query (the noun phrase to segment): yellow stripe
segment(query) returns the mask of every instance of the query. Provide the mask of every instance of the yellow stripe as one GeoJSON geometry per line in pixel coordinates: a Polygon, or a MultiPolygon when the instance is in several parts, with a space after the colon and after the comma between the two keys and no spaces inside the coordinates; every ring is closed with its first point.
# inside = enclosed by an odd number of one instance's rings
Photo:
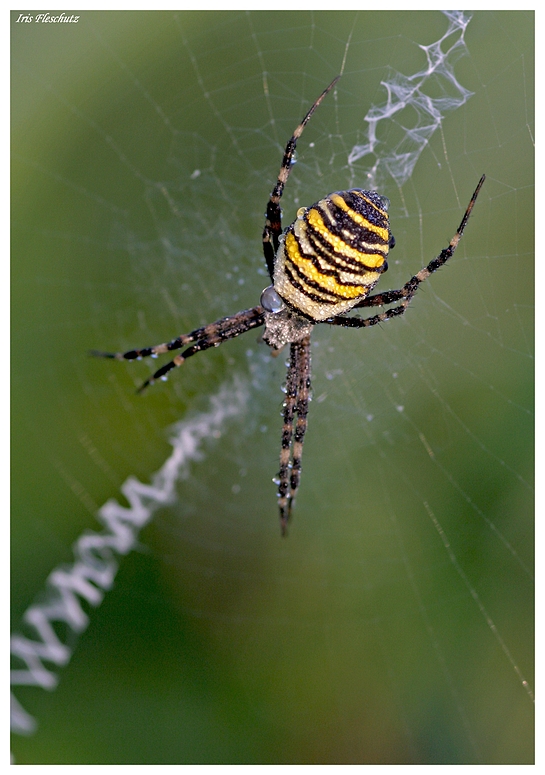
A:
{"type": "MultiPolygon", "coordinates": [[[[292,232],[288,232],[285,241],[285,248],[288,259],[301,271],[306,279],[315,283],[323,290],[346,299],[354,299],[368,293],[368,286],[364,285],[356,285],[358,286],[340,284],[334,277],[322,274],[316,266],[308,259],[301,255],[296,239],[292,232]]],[[[314,292],[312,288],[309,288],[309,292],[314,292]]]]}
{"type": "MultiPolygon", "coordinates": [[[[381,237],[386,244],[389,239],[389,230],[373,224],[361,215],[348,206],[344,198],[337,194],[333,194],[329,197],[333,203],[348,214],[353,221],[381,237]]],[[[366,198],[362,197],[366,203],[370,205],[385,217],[387,219],[387,214],[366,198]]]]}
{"type": "MultiPolygon", "coordinates": [[[[325,224],[320,214],[316,209],[313,208],[308,211],[308,224],[327,241],[331,246],[333,250],[347,257],[353,258],[371,268],[379,268],[384,262],[384,256],[368,253],[354,249],[336,235],[332,234],[325,224]]],[[[386,255],[387,246],[375,245],[369,245],[366,246],[371,250],[384,250],[386,255]]],[[[370,224],[367,228],[379,234],[384,231],[388,236],[388,231],[383,229],[379,230],[370,224]]],[[[354,213],[355,216],[362,217],[354,213]]],[[[389,237],[386,237],[386,243],[389,237]]],[[[362,221],[367,222],[362,218],[362,221]]]]}

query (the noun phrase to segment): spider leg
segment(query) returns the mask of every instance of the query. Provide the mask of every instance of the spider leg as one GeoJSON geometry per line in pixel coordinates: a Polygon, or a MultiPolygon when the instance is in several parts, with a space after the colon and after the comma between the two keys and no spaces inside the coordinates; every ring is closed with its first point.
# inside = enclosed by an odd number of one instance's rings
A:
{"type": "Polygon", "coordinates": [[[169,371],[180,366],[190,357],[195,354],[211,347],[215,347],[252,329],[264,324],[264,311],[262,307],[257,306],[251,309],[243,311],[228,318],[224,318],[206,327],[207,331],[206,335],[158,370],[140,386],[136,393],[141,393],[158,379],[165,379],[169,371]]]}
{"type": "Polygon", "coordinates": [[[377,306],[398,301],[403,301],[400,305],[383,313],[364,319],[357,316],[352,317],[336,316],[324,322],[345,327],[367,327],[375,325],[405,313],[417,290],[419,285],[448,261],[454,253],[459,243],[485,178],[483,174],[472,196],[459,227],[449,244],[441,253],[407,282],[401,289],[388,291],[370,296],[357,303],[354,308],[377,306]]]}
{"type": "Polygon", "coordinates": [[[295,429],[292,453],[292,465],[287,519],[291,519],[291,512],[299,486],[301,474],[301,466],[304,438],[306,432],[311,383],[310,335],[298,343],[298,361],[297,365],[298,387],[298,392],[296,408],[297,419],[295,429]]]}
{"type": "Polygon", "coordinates": [[[354,306],[353,309],[374,306],[384,306],[404,298],[404,293],[403,288],[399,290],[392,290],[380,293],[374,294],[365,298],[354,306]]]}
{"type": "Polygon", "coordinates": [[[125,352],[119,352],[113,353],[93,350],[89,351],[92,356],[121,360],[139,360],[145,357],[156,357],[161,354],[171,351],[179,349],[193,342],[206,339],[210,336],[230,330],[233,319],[238,318],[259,309],[257,307],[250,310],[246,310],[234,316],[229,316],[202,327],[198,328],[187,334],[181,335],[167,343],[164,343],[153,346],[140,349],[135,349],[125,352]]]}
{"type": "Polygon", "coordinates": [[[179,349],[189,342],[196,342],[159,369],[147,380],[140,387],[137,392],[141,393],[158,379],[165,378],[169,371],[180,366],[190,357],[195,354],[211,347],[215,347],[252,329],[264,324],[264,310],[260,305],[256,307],[240,312],[235,315],[221,319],[216,322],[195,330],[189,334],[181,336],[167,344],[141,350],[136,350],[115,354],[94,352],[93,354],[102,357],[133,360],[132,359],[169,351],[175,349],[179,349]]]}
{"type": "Polygon", "coordinates": [[[280,200],[291,170],[292,163],[297,141],[301,135],[305,126],[323,99],[339,80],[340,76],[337,76],[318,98],[312,106],[302,121],[295,130],[286,146],[279,174],[267,205],[265,226],[262,237],[264,255],[269,275],[273,280],[274,268],[274,261],[279,245],[279,240],[282,230],[280,200]]]}
{"type": "Polygon", "coordinates": [[[284,404],[282,437],[280,459],[280,470],[277,478],[281,529],[283,537],[287,532],[287,525],[291,517],[291,511],[300,480],[303,443],[306,430],[310,387],[310,337],[306,336],[303,340],[291,344],[286,386],[286,398],[284,404]],[[294,434],[294,418],[297,413],[297,419],[294,434]]]}
{"type": "Polygon", "coordinates": [[[290,474],[290,461],[293,432],[293,421],[296,407],[298,387],[297,370],[297,343],[292,343],[290,347],[290,358],[288,368],[286,384],[286,396],[283,407],[283,422],[280,459],[280,467],[278,478],[274,480],[278,485],[278,499],[282,535],[285,536],[290,512],[288,495],[290,474]]]}

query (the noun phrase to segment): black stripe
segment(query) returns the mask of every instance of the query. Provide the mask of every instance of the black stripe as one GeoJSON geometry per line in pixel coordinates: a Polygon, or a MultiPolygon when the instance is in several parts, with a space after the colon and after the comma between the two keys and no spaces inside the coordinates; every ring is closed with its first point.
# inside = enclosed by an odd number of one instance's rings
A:
{"type": "MultiPolygon", "coordinates": [[[[380,271],[380,269],[368,265],[333,249],[331,245],[326,241],[324,237],[309,224],[307,224],[307,228],[306,235],[315,254],[331,265],[338,267],[343,271],[349,271],[352,267],[354,270],[353,274],[360,274],[365,271],[380,271]],[[335,259],[340,259],[348,265],[343,267],[340,263],[335,263],[335,259]]],[[[369,255],[378,255],[385,259],[385,254],[379,250],[368,250],[362,251],[355,247],[362,256],[369,255]]],[[[305,257],[312,258],[305,253],[305,257]]]]}
{"type": "MultiPolygon", "coordinates": [[[[330,222],[330,218],[324,206],[319,202],[314,207],[321,215],[329,231],[335,236],[343,240],[353,248],[364,253],[368,251],[364,248],[361,248],[362,243],[366,243],[376,245],[388,246],[388,240],[383,239],[380,235],[357,223],[352,219],[350,215],[343,210],[328,199],[322,201],[327,202],[329,207],[332,209],[333,223],[330,222]],[[347,230],[352,237],[348,241],[341,230],[347,230]]],[[[384,223],[384,219],[379,223],[375,223],[376,219],[368,217],[369,213],[359,213],[373,224],[388,231],[388,222],[384,223]]]]}
{"type": "Polygon", "coordinates": [[[365,199],[373,201],[372,192],[365,192],[366,199],[355,195],[349,190],[344,192],[336,192],[352,210],[366,218],[371,224],[389,230],[389,220],[387,214],[382,213],[365,199]]]}
{"type": "MultiPolygon", "coordinates": [[[[300,269],[288,259],[286,259],[285,268],[286,270],[291,269],[290,273],[293,277],[293,272],[307,284],[307,285],[320,292],[328,295],[340,301],[349,301],[352,300],[331,290],[325,288],[315,281],[310,278],[300,269]]],[[[360,282],[356,283],[343,282],[339,281],[339,285],[346,287],[357,287],[363,285],[368,289],[368,285],[360,282]]],[[[308,292],[303,288],[300,289],[308,296],[308,292]]],[[[339,303],[337,302],[333,302],[325,301],[325,303],[339,303]]]]}
{"type": "MultiPolygon", "coordinates": [[[[318,303],[335,305],[339,303],[337,299],[326,299],[318,295],[308,291],[305,287],[303,287],[295,277],[290,267],[285,263],[284,270],[292,286],[308,298],[318,303]]],[[[308,285],[311,285],[306,278],[304,278],[308,285]]]]}
{"type": "MultiPolygon", "coordinates": [[[[293,235],[300,253],[305,259],[310,261],[320,273],[329,276],[333,276],[339,279],[339,270],[350,271],[350,269],[335,263],[334,254],[334,250],[331,255],[321,249],[326,246],[319,244],[312,244],[313,240],[309,239],[310,236],[307,230],[306,236],[311,244],[312,252],[310,253],[304,251],[301,243],[301,239],[293,231],[293,235]],[[326,263],[328,268],[323,268],[320,262],[326,263]]],[[[361,271],[361,265],[356,265],[355,269],[361,271]]]]}

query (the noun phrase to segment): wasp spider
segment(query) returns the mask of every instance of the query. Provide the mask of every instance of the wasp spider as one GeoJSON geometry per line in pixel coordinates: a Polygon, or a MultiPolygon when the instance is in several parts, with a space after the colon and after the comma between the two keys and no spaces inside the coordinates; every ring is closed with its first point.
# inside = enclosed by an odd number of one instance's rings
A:
{"type": "Polygon", "coordinates": [[[310,339],[313,328],[317,323],[356,328],[372,326],[404,314],[420,283],[447,262],[457,247],[485,178],[481,177],[458,229],[447,247],[400,289],[369,295],[387,267],[387,256],[395,241],[390,229],[388,213],[389,200],[375,192],[358,189],[334,192],[310,206],[299,208],[295,221],[282,231],[280,200],[290,173],[297,141],[315,110],[337,82],[337,77],[316,100],[287,143],[278,177],[267,204],[265,224],[262,237],[265,261],[272,283],[262,292],[259,305],[181,335],[169,342],[123,353],[93,353],[98,356],[123,360],[133,360],[186,348],[158,370],[139,388],[140,392],[194,355],[264,325],[263,339],[276,353],[289,343],[290,351],[284,406],[279,473],[277,479],[281,532],[285,535],[300,481],[302,452],[308,414],[311,368],[310,339]],[[400,301],[398,306],[367,318],[345,315],[352,309],[387,305],[400,301]]]}

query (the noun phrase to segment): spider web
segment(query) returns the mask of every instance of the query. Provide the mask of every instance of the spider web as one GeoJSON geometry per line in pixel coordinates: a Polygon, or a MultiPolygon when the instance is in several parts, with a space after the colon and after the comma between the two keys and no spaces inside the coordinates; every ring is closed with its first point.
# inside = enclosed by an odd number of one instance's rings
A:
{"type": "Polygon", "coordinates": [[[300,12],[84,12],[77,24],[20,23],[12,13],[13,105],[13,413],[12,584],[14,676],[13,752],[17,763],[180,763],[201,762],[520,763],[533,761],[533,568],[532,483],[533,335],[533,17],[531,13],[300,12]],[[282,204],[286,226],[298,207],[347,186],[376,187],[389,198],[396,246],[379,289],[398,288],[449,242],[482,172],[486,182],[455,258],[421,288],[405,317],[361,332],[318,326],[313,335],[313,394],[299,496],[289,537],[281,541],[272,479],[278,468],[284,357],[273,359],[254,332],[196,358],[141,397],[133,393],[158,362],[122,364],[86,358],[89,348],[120,350],[153,344],[255,304],[267,280],[260,244],[264,208],[288,137],[317,95],[341,70],[344,76],[306,127],[282,204]]]}

